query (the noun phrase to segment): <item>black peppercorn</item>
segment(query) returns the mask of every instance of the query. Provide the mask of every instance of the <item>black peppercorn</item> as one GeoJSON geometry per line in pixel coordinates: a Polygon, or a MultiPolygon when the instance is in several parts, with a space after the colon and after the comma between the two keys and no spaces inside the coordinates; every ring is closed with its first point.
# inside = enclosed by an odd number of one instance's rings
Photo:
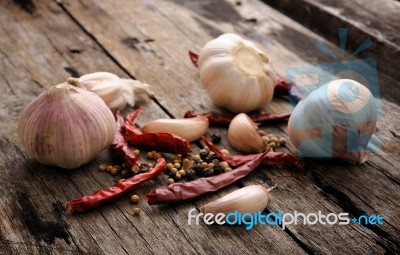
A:
{"type": "Polygon", "coordinates": [[[221,142],[221,137],[217,134],[213,133],[215,134],[212,134],[211,139],[214,144],[217,144],[221,142]]]}
{"type": "Polygon", "coordinates": [[[219,166],[215,166],[214,169],[214,174],[217,174],[215,175],[222,173],[223,171],[223,169],[219,166]]]}
{"type": "Polygon", "coordinates": [[[201,175],[203,171],[204,168],[203,168],[201,163],[196,163],[193,168],[193,170],[197,173],[195,174],[201,175]]]}
{"type": "Polygon", "coordinates": [[[202,160],[203,159],[204,161],[204,158],[208,156],[208,152],[204,150],[200,150],[199,154],[202,160]]]}
{"type": "Polygon", "coordinates": [[[205,168],[203,171],[203,175],[206,176],[210,176],[214,174],[214,169],[210,167],[209,168],[205,168]]]}
{"type": "Polygon", "coordinates": [[[148,165],[145,163],[141,163],[139,166],[139,172],[142,173],[147,172],[149,169],[148,165]]]}
{"type": "Polygon", "coordinates": [[[195,179],[196,172],[194,171],[196,170],[190,169],[188,170],[187,170],[185,175],[188,180],[192,180],[195,179]]]}

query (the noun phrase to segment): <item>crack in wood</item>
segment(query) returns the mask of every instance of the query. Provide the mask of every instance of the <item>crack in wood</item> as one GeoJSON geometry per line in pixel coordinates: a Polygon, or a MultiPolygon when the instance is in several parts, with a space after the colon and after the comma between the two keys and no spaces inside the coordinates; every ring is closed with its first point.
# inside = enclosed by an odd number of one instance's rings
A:
{"type": "Polygon", "coordinates": [[[33,1],[31,0],[13,0],[14,4],[18,5],[20,8],[30,14],[33,14],[35,12],[36,8],[36,7],[33,1]]]}
{"type": "Polygon", "coordinates": [[[78,78],[80,77],[80,73],[73,67],[72,66],[71,66],[64,67],[64,70],[68,72],[72,77],[78,78]]]}
{"type": "MultiPolygon", "coordinates": [[[[363,215],[368,215],[365,211],[357,207],[357,205],[344,193],[340,191],[334,187],[324,182],[318,174],[314,172],[310,172],[314,182],[321,190],[322,195],[331,200],[340,207],[352,217],[356,217],[357,218],[363,215]]],[[[381,246],[386,251],[395,252],[399,251],[399,242],[388,233],[377,225],[366,224],[360,221],[360,225],[370,230],[382,239],[387,240],[386,244],[378,240],[377,239],[377,244],[381,246]]]]}

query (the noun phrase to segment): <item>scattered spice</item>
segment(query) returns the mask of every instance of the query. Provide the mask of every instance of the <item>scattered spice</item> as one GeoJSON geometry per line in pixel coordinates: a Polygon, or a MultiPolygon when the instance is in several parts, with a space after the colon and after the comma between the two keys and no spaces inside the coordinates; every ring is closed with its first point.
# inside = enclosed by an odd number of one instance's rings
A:
{"type": "Polygon", "coordinates": [[[159,204],[172,203],[194,198],[206,193],[213,192],[231,184],[241,178],[247,175],[261,164],[268,154],[268,152],[259,154],[248,162],[232,171],[230,171],[214,176],[200,178],[186,183],[176,183],[163,188],[153,190],[145,196],[145,197],[150,205],[159,204]]]}
{"type": "Polygon", "coordinates": [[[214,144],[219,144],[221,141],[221,136],[220,136],[216,134],[212,134],[211,139],[214,144]]]}
{"type": "MultiPolygon", "coordinates": [[[[275,152],[269,151],[263,160],[262,165],[266,166],[275,165],[285,165],[292,166],[299,169],[302,165],[298,158],[290,154],[282,152],[275,152]]],[[[247,163],[247,162],[251,161],[256,157],[263,153],[244,155],[235,155],[233,156],[222,153],[213,143],[203,136],[202,138],[204,143],[214,152],[225,161],[229,163],[230,165],[235,166],[240,166],[247,163]]]]}
{"type": "Polygon", "coordinates": [[[140,196],[136,195],[132,195],[131,198],[131,202],[134,203],[138,203],[140,199],[140,196]]]}
{"type": "Polygon", "coordinates": [[[133,210],[134,215],[139,215],[141,211],[141,209],[137,207],[136,206],[133,210]]]}
{"type": "Polygon", "coordinates": [[[166,168],[166,163],[165,159],[161,158],[157,160],[157,164],[149,172],[139,174],[127,179],[123,182],[118,182],[112,187],[106,190],[99,190],[90,195],[84,196],[73,200],[68,202],[66,206],[68,211],[77,212],[84,212],[94,208],[102,204],[109,202],[118,198],[130,190],[136,187],[142,183],[160,174],[166,168]]]}
{"type": "Polygon", "coordinates": [[[107,169],[107,165],[106,164],[103,164],[99,165],[99,170],[101,171],[105,171],[107,169]]]}
{"type": "Polygon", "coordinates": [[[191,149],[188,141],[182,137],[169,133],[143,133],[133,122],[143,109],[143,106],[138,109],[126,117],[125,126],[125,138],[128,142],[138,146],[144,146],[150,148],[157,148],[157,150],[166,152],[175,153],[185,154],[191,152],[191,149]]]}

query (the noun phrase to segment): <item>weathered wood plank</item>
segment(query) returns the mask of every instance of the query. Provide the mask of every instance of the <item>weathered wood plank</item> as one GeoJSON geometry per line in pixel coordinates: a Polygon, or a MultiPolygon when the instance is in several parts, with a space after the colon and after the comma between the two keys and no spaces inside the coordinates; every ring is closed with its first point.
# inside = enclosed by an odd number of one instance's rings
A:
{"type": "MultiPolygon", "coordinates": [[[[197,93],[205,93],[198,86],[198,77],[192,74],[193,69],[187,59],[187,49],[198,50],[203,43],[222,32],[235,31],[261,42],[276,61],[275,68],[283,74],[289,63],[294,67],[328,60],[322,53],[316,53],[312,46],[316,40],[324,40],[265,6],[252,1],[243,1],[240,7],[225,3],[175,1],[171,2],[160,1],[156,3],[138,1],[134,2],[119,2],[121,8],[113,8],[107,3],[97,3],[96,8],[88,4],[84,5],[66,0],[64,7],[128,70],[139,79],[149,79],[159,91],[165,92],[160,101],[174,116],[180,116],[190,106],[197,109],[210,107],[203,97],[198,99],[197,93]],[[177,102],[175,94],[169,94],[164,83],[172,80],[179,88],[178,97],[183,100],[177,102]],[[107,24],[113,23],[112,29],[98,18],[100,13],[107,13],[109,18],[107,24]],[[123,42],[132,51],[113,47],[119,41],[123,42]],[[169,68],[167,74],[157,71],[157,66],[163,69],[169,68]],[[150,36],[152,40],[151,47],[144,43],[150,36]],[[164,33],[157,30],[161,25],[164,29],[164,33]],[[111,39],[104,31],[114,35],[111,39]],[[249,24],[246,20],[257,20],[249,24]],[[270,15],[265,18],[265,12],[270,15]],[[137,66],[133,63],[143,63],[137,66]],[[136,19],[129,19],[130,15],[136,19]]],[[[309,175],[286,194],[285,198],[303,195],[307,198],[307,205],[295,204],[305,211],[311,208],[328,208],[334,211],[342,208],[331,200],[327,200],[323,193],[313,187],[319,187],[309,175]],[[308,189],[302,190],[303,185],[308,189]]],[[[331,248],[344,253],[343,246],[331,244],[338,228],[332,230],[308,228],[305,238],[294,228],[290,228],[295,236],[313,251],[325,252],[331,248]]],[[[382,236],[360,226],[355,226],[341,232],[334,242],[340,243],[344,240],[352,246],[352,235],[357,235],[361,240],[363,252],[374,252],[383,253],[388,246],[381,247],[373,241],[368,241],[369,235],[381,240],[382,236]],[[358,233],[368,232],[367,236],[358,233]]],[[[356,205],[366,211],[369,205],[353,196],[343,185],[337,188],[353,200],[356,205]]],[[[398,206],[397,201],[390,201],[387,193],[374,193],[385,202],[388,209],[398,206]]],[[[389,131],[380,129],[387,145],[398,149],[397,141],[390,140],[389,131]]],[[[394,241],[398,236],[398,229],[384,226],[394,237],[394,241]]],[[[388,212],[390,220],[397,213],[373,207],[376,212],[388,212]]],[[[388,150],[384,156],[397,157],[397,150],[388,150]]],[[[389,170],[378,169],[398,176],[392,166],[389,170]]],[[[356,179],[354,185],[360,185],[355,173],[348,173],[356,179]]],[[[379,176],[380,182],[384,183],[388,181],[385,176],[379,176]]],[[[342,164],[334,171],[350,167],[342,164]]],[[[384,114],[396,120],[390,111],[384,114]]],[[[327,166],[319,166],[322,174],[327,166]]],[[[361,167],[365,170],[378,172],[373,169],[361,167]]],[[[396,242],[390,249],[398,249],[396,242]]],[[[353,244],[354,252],[357,252],[357,245],[353,244]]],[[[384,106],[388,105],[388,101],[382,100],[384,106]]],[[[392,190],[398,190],[398,185],[394,185],[392,190]]],[[[383,129],[387,124],[384,120],[382,125],[383,129]]],[[[288,104],[281,107],[288,109],[288,104]]],[[[292,204],[293,200],[285,201],[292,204]]],[[[395,124],[389,128],[396,128],[395,124]]],[[[392,224],[398,225],[398,221],[392,224]]],[[[200,205],[202,200],[198,200],[200,205]]]]}
{"type": "MultiPolygon", "coordinates": [[[[42,86],[32,89],[30,84],[38,84],[47,87],[64,79],[70,74],[85,73],[101,69],[111,71],[121,76],[126,76],[104,53],[101,49],[86,36],[53,4],[40,3],[35,5],[31,14],[23,12],[13,5],[0,6],[6,12],[12,9],[4,19],[18,18],[25,20],[5,28],[14,32],[14,38],[19,41],[18,46],[7,40],[1,42],[4,44],[2,74],[10,84],[15,84],[16,91],[8,90],[1,102],[6,110],[2,116],[2,139],[4,143],[0,164],[7,174],[7,178],[1,178],[1,186],[11,192],[7,198],[10,202],[0,212],[5,213],[12,211],[11,202],[16,199],[17,191],[25,191],[22,200],[30,201],[32,212],[40,218],[54,221],[66,225],[62,229],[68,233],[68,240],[74,243],[76,252],[100,254],[149,253],[180,253],[191,254],[195,252],[202,253],[221,253],[226,244],[232,251],[247,252],[246,244],[252,245],[256,247],[266,239],[275,240],[267,234],[263,236],[259,233],[256,238],[248,238],[245,245],[241,237],[245,230],[240,229],[234,233],[226,231],[221,227],[218,242],[212,241],[213,232],[201,226],[196,229],[189,228],[182,219],[186,217],[186,211],[180,212],[178,219],[176,209],[169,207],[164,209],[160,217],[158,208],[149,206],[145,203],[141,204],[142,212],[140,217],[133,216],[131,212],[132,207],[126,198],[117,203],[83,215],[66,214],[63,210],[56,218],[50,209],[51,203],[57,204],[78,196],[92,192],[101,187],[109,187],[113,182],[111,177],[97,171],[97,164],[113,162],[107,150],[93,162],[75,171],[66,172],[50,167],[43,167],[30,158],[20,147],[16,133],[17,117],[25,104],[43,90],[42,86]],[[17,63],[25,68],[19,73],[12,72],[16,62],[20,61],[20,55],[28,55],[30,59],[42,58],[40,67],[33,61],[17,63]],[[187,234],[198,243],[186,245],[188,239],[183,233],[187,234]],[[20,166],[12,166],[7,162],[20,162],[20,166]],[[46,207],[39,210],[35,208],[46,202],[46,207]],[[19,98],[26,98],[16,105],[14,102],[19,98]],[[72,35],[63,40],[65,31],[72,35]],[[10,176],[19,177],[16,182],[8,183],[14,179],[10,176]],[[8,97],[13,93],[15,94],[13,98],[8,97]],[[19,54],[8,54],[15,51],[19,54]],[[47,34],[48,29],[53,32],[47,34]],[[29,44],[29,48],[23,47],[29,44]]],[[[51,243],[44,245],[42,240],[36,240],[29,231],[24,233],[24,239],[12,239],[21,235],[22,228],[34,227],[18,218],[12,228],[2,230],[2,245],[11,251],[15,246],[19,253],[38,254],[55,252],[54,250],[66,251],[71,248],[61,240],[55,239],[55,246],[51,243]],[[28,251],[24,251],[21,247],[27,247],[28,251]]],[[[285,250],[289,253],[301,253],[302,251],[285,233],[279,232],[272,235],[277,240],[286,240],[279,245],[270,247],[275,252],[285,250]]],[[[142,116],[138,120],[140,124],[155,118],[166,117],[155,105],[149,102],[142,116]]],[[[165,177],[159,177],[156,181],[152,181],[143,186],[142,196],[156,184],[165,183],[165,177]]]]}
{"type": "Polygon", "coordinates": [[[337,28],[342,27],[346,27],[350,29],[347,42],[348,42],[346,49],[350,52],[354,52],[366,37],[370,37],[374,43],[368,51],[360,54],[363,56],[370,56],[371,52],[377,57],[378,63],[378,68],[383,72],[399,80],[400,76],[397,70],[400,65],[399,59],[400,53],[400,39],[398,31],[400,30],[400,2],[391,0],[382,0],[371,2],[363,0],[345,1],[313,0],[280,1],[272,0],[262,0],[266,3],[281,11],[296,20],[300,23],[325,36],[334,43],[338,42],[337,28]]]}

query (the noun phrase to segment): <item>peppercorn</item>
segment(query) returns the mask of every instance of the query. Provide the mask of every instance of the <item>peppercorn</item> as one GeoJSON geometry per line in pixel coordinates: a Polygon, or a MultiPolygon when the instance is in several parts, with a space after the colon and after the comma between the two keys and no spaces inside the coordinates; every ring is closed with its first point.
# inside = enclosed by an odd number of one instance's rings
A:
{"type": "Polygon", "coordinates": [[[162,153],[156,152],[153,153],[153,158],[156,159],[158,159],[162,157],[161,154],[162,153]]]}
{"type": "Polygon", "coordinates": [[[124,163],[122,163],[121,167],[124,168],[126,168],[128,166],[124,163]]]}
{"type": "Polygon", "coordinates": [[[196,172],[194,171],[196,170],[190,169],[186,171],[186,175],[185,175],[188,180],[192,180],[195,179],[196,172]]]}
{"type": "Polygon", "coordinates": [[[201,159],[200,155],[197,154],[195,155],[191,158],[195,161],[197,161],[201,159]]]}
{"type": "Polygon", "coordinates": [[[264,143],[268,144],[270,142],[270,138],[267,136],[262,136],[261,139],[262,139],[264,143]]]}
{"type": "Polygon", "coordinates": [[[206,162],[211,162],[211,158],[208,156],[207,156],[203,158],[203,161],[206,162]]]}
{"type": "Polygon", "coordinates": [[[153,152],[151,151],[146,153],[146,157],[149,159],[152,159],[154,156],[153,152]]]}
{"type": "Polygon", "coordinates": [[[208,153],[211,151],[208,146],[205,146],[203,149],[208,153]]]}
{"type": "Polygon", "coordinates": [[[139,202],[140,198],[138,195],[132,195],[131,197],[131,201],[132,203],[136,203],[139,202]]]}
{"type": "Polygon", "coordinates": [[[138,157],[139,155],[140,157],[140,150],[136,149],[133,151],[133,154],[138,157]]]}
{"type": "Polygon", "coordinates": [[[268,142],[268,146],[273,149],[277,148],[276,147],[276,143],[274,142],[270,142],[269,144],[268,142]]]}
{"type": "Polygon", "coordinates": [[[208,163],[206,162],[202,162],[201,164],[202,168],[206,168],[208,165],[208,163]]]}
{"type": "Polygon", "coordinates": [[[112,175],[116,175],[118,173],[118,169],[113,167],[111,171],[110,171],[112,175]]]}
{"type": "Polygon", "coordinates": [[[201,158],[201,159],[205,160],[203,159],[208,156],[208,152],[206,150],[202,149],[203,150],[200,150],[199,154],[201,158]]]}
{"type": "Polygon", "coordinates": [[[258,130],[258,134],[261,136],[265,136],[267,134],[262,130],[258,130]]]}
{"type": "Polygon", "coordinates": [[[105,171],[107,169],[107,165],[106,164],[103,164],[99,165],[99,170],[101,171],[105,171]]]}
{"type": "Polygon", "coordinates": [[[181,176],[185,176],[186,173],[185,170],[179,170],[178,172],[181,176]]]}
{"type": "Polygon", "coordinates": [[[168,184],[173,184],[174,183],[174,179],[170,178],[167,179],[168,184]]]}
{"type": "Polygon", "coordinates": [[[211,163],[213,163],[215,165],[219,165],[220,161],[217,159],[213,159],[211,163]]]}
{"type": "Polygon", "coordinates": [[[223,168],[222,168],[218,165],[213,168],[214,172],[214,174],[219,174],[223,172],[223,168]]]}
{"type": "Polygon", "coordinates": [[[212,168],[216,165],[214,163],[210,163],[206,166],[209,168],[212,168]]]}
{"type": "Polygon", "coordinates": [[[214,174],[214,169],[211,167],[207,168],[206,167],[203,171],[203,174],[206,176],[210,176],[214,174]]]}
{"type": "Polygon", "coordinates": [[[220,135],[214,133],[213,135],[212,133],[211,139],[214,144],[217,144],[221,142],[221,136],[218,136],[220,135]]]}
{"type": "Polygon", "coordinates": [[[178,173],[175,175],[175,179],[179,180],[179,178],[180,180],[182,176],[178,173]]]}
{"type": "Polygon", "coordinates": [[[230,155],[230,152],[226,149],[222,149],[221,152],[225,155],[230,155]]]}
{"type": "Polygon", "coordinates": [[[200,175],[201,173],[202,175],[202,173],[204,166],[203,168],[202,163],[196,163],[193,168],[193,169],[196,173],[200,175]]]}
{"type": "Polygon", "coordinates": [[[140,173],[139,172],[139,166],[138,165],[134,165],[133,167],[132,165],[132,170],[134,174],[140,173]]]}
{"type": "Polygon", "coordinates": [[[141,163],[139,166],[139,172],[143,173],[148,171],[149,169],[148,165],[145,163],[141,163]]]}
{"type": "Polygon", "coordinates": [[[168,163],[167,165],[167,169],[171,170],[174,166],[173,165],[172,163],[168,163]]]}
{"type": "Polygon", "coordinates": [[[179,171],[175,168],[172,168],[170,171],[171,174],[174,175],[179,171]]]}
{"type": "Polygon", "coordinates": [[[233,170],[229,167],[228,167],[224,169],[224,172],[228,172],[233,170]]]}
{"type": "Polygon", "coordinates": [[[125,169],[121,171],[121,175],[124,176],[126,176],[128,174],[128,170],[125,169]]]}
{"type": "Polygon", "coordinates": [[[224,169],[230,166],[229,165],[226,161],[225,161],[223,161],[219,163],[219,166],[224,169]]]}
{"type": "Polygon", "coordinates": [[[272,137],[268,140],[271,142],[275,142],[273,143],[277,144],[279,139],[275,136],[273,137],[272,137]]]}
{"type": "Polygon", "coordinates": [[[113,168],[113,166],[112,165],[108,165],[106,170],[108,171],[106,172],[111,172],[113,168]]]}
{"type": "Polygon", "coordinates": [[[141,208],[135,207],[133,210],[134,215],[139,215],[141,210],[139,209],[141,208]]]}
{"type": "Polygon", "coordinates": [[[181,167],[180,163],[175,163],[174,166],[176,169],[180,169],[181,167]]]}
{"type": "Polygon", "coordinates": [[[266,136],[270,137],[274,137],[275,135],[271,133],[266,136]]]}
{"type": "Polygon", "coordinates": [[[278,140],[280,146],[284,146],[286,143],[286,139],[284,138],[280,138],[279,141],[278,140]]]}
{"type": "Polygon", "coordinates": [[[179,163],[182,162],[178,159],[174,159],[176,160],[173,160],[174,165],[175,163],[179,163]]]}

